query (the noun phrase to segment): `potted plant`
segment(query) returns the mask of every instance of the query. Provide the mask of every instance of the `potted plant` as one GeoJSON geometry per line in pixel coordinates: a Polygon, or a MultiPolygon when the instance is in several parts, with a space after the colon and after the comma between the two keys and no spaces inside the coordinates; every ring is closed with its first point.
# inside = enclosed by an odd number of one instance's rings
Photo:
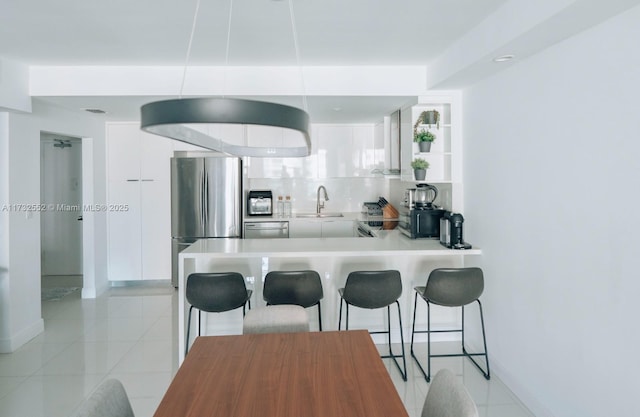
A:
{"type": "Polygon", "coordinates": [[[414,141],[418,143],[420,152],[430,152],[431,143],[435,140],[436,136],[431,132],[427,130],[422,129],[415,132],[414,137],[414,141]]]}
{"type": "Polygon", "coordinates": [[[432,125],[436,125],[436,128],[439,129],[440,113],[436,110],[429,110],[421,113],[419,118],[418,119],[418,123],[423,122],[421,123],[428,125],[430,128],[432,125]]]}
{"type": "Polygon", "coordinates": [[[424,180],[426,175],[426,170],[427,170],[429,166],[429,162],[422,158],[415,158],[411,163],[411,167],[412,167],[414,171],[414,175],[416,180],[424,180]]]}

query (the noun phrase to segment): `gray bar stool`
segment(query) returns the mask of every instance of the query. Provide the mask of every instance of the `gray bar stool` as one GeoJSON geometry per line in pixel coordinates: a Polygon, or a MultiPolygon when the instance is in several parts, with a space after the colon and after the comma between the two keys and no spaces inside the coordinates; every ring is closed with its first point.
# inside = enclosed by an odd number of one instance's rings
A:
{"type": "Polygon", "coordinates": [[[399,271],[393,270],[384,270],[380,271],[357,271],[349,273],[344,287],[338,290],[341,298],[339,314],[339,321],[338,330],[341,330],[343,300],[346,305],[346,330],[349,330],[349,305],[367,309],[387,308],[387,314],[388,330],[369,332],[373,334],[387,334],[389,354],[381,356],[381,358],[391,358],[400,372],[403,380],[407,380],[406,364],[400,305],[398,300],[402,293],[402,283],[399,271]],[[397,304],[402,354],[398,356],[392,352],[391,342],[390,306],[393,302],[397,304]],[[397,360],[400,356],[403,361],[402,369],[397,360]]]}
{"type": "Polygon", "coordinates": [[[416,292],[414,302],[414,310],[410,352],[428,382],[430,381],[431,371],[431,357],[447,357],[466,356],[480,371],[486,379],[490,380],[490,372],[487,351],[482,305],[479,298],[483,291],[484,287],[483,271],[475,266],[470,268],[442,268],[433,270],[427,279],[426,286],[419,286],[414,288],[416,292]],[[464,341],[464,307],[474,301],[478,303],[484,347],[484,352],[476,353],[467,352],[464,341]],[[449,307],[462,307],[462,325],[460,329],[438,330],[431,330],[430,315],[430,305],[432,304],[449,307]],[[448,332],[460,332],[462,336],[462,353],[456,354],[443,354],[435,355],[431,354],[431,333],[446,333],[448,332]],[[427,348],[428,363],[426,373],[416,356],[413,349],[415,333],[427,333],[428,337],[427,348]],[[417,299],[418,295],[427,303],[427,330],[415,331],[417,299]],[[479,365],[472,356],[485,356],[486,373],[479,365]]]}
{"type": "Polygon", "coordinates": [[[321,307],[320,301],[323,297],[323,289],[321,280],[319,275],[316,271],[308,270],[302,270],[300,271],[272,271],[266,274],[263,289],[263,297],[268,305],[274,305],[291,304],[300,306],[306,308],[317,305],[318,309],[318,316],[319,330],[322,331],[321,307]]]}
{"type": "Polygon", "coordinates": [[[246,304],[251,308],[250,299],[253,291],[246,288],[243,276],[239,273],[235,272],[221,272],[219,273],[192,273],[187,278],[185,290],[186,298],[190,305],[187,328],[185,351],[185,356],[188,352],[191,320],[193,307],[198,309],[198,334],[200,337],[201,331],[201,312],[216,313],[230,311],[242,307],[244,318],[246,304]]]}

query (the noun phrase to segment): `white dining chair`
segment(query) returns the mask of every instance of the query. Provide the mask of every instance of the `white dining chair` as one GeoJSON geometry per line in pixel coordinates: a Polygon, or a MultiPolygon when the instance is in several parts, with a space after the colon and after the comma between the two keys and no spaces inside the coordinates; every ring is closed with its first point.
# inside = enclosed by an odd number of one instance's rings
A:
{"type": "Polygon", "coordinates": [[[121,382],[116,379],[108,379],[102,383],[90,397],[82,405],[76,417],[134,417],[134,415],[129,399],[121,382]]]}
{"type": "Polygon", "coordinates": [[[430,385],[422,410],[421,417],[478,417],[478,411],[474,402],[469,393],[465,387],[449,369],[441,369],[434,377],[430,385]]]}

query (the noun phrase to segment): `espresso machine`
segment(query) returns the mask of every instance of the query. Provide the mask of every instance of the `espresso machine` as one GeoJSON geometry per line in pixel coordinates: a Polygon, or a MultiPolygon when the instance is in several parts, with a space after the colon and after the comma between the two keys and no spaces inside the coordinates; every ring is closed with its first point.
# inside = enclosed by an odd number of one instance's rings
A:
{"type": "Polygon", "coordinates": [[[448,248],[455,249],[470,249],[473,247],[468,243],[464,242],[463,233],[463,229],[464,217],[459,213],[453,213],[446,210],[440,220],[440,243],[448,248]]]}

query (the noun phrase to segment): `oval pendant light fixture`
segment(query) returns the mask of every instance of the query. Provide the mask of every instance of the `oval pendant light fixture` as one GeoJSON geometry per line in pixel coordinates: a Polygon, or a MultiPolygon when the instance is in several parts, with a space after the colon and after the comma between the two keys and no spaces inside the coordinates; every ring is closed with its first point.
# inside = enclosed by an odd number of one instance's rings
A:
{"type": "Polygon", "coordinates": [[[297,108],[275,103],[229,98],[189,98],[159,101],[146,104],[141,107],[141,128],[145,131],[234,156],[269,157],[299,157],[309,155],[310,146],[309,125],[309,118],[307,113],[297,108]],[[231,144],[185,125],[186,124],[235,124],[268,126],[295,130],[300,136],[287,146],[275,147],[244,146],[231,144]]]}
{"type": "MultiPolygon", "coordinates": [[[[141,107],[141,130],[233,156],[266,157],[301,157],[310,155],[311,145],[309,131],[309,117],[306,111],[290,106],[275,103],[234,98],[203,97],[199,98],[181,98],[184,81],[197,19],[200,1],[198,0],[191,32],[180,94],[180,98],[147,103],[141,107]],[[204,132],[208,129],[197,130],[190,126],[194,124],[229,124],[256,125],[291,130],[298,133],[294,135],[283,135],[283,146],[254,146],[233,144],[204,132]]],[[[290,13],[297,59],[299,65],[299,54],[292,6],[289,0],[290,13]]],[[[231,0],[227,40],[226,65],[228,61],[231,15],[233,0],[231,0]]],[[[306,108],[306,98],[303,93],[303,102],[306,108]]],[[[302,84],[304,90],[304,80],[302,84]]]]}

